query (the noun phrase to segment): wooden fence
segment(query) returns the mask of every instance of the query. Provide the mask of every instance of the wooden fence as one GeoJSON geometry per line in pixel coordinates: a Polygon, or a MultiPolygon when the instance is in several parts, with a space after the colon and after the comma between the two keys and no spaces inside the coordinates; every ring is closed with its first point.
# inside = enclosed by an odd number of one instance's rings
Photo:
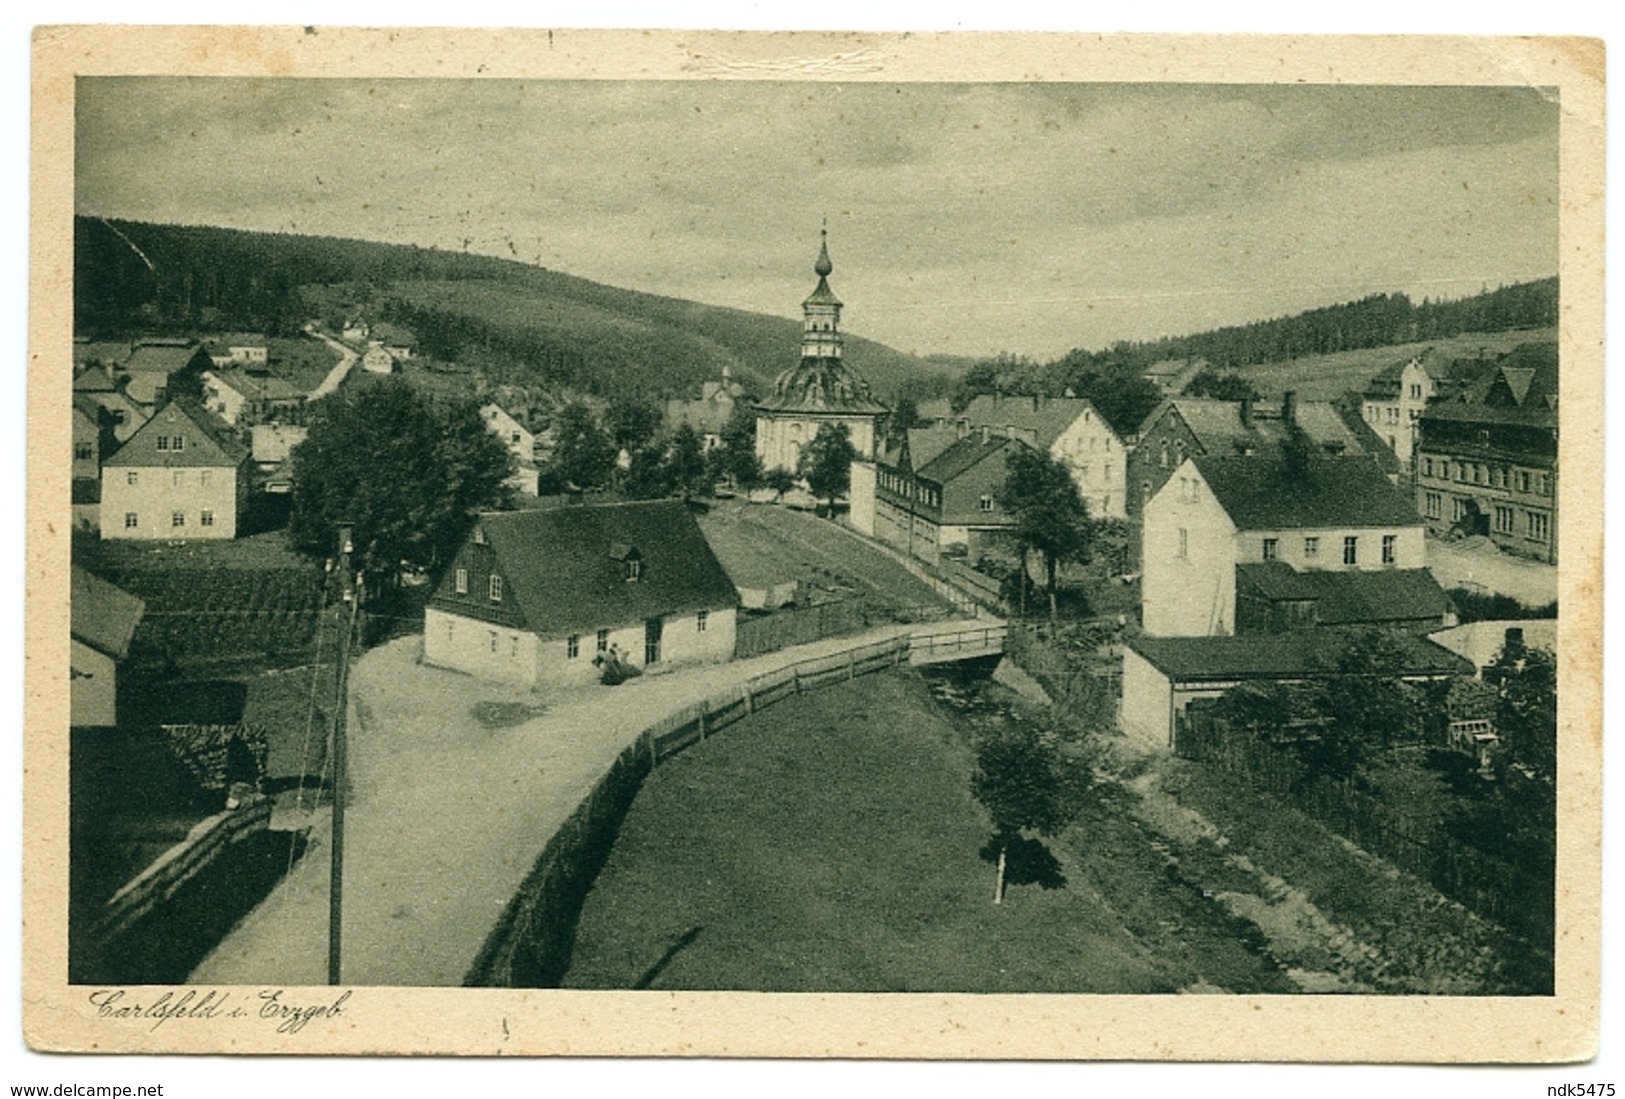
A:
{"type": "Polygon", "coordinates": [[[741,612],[737,620],[734,658],[742,659],[774,652],[786,648],[860,630],[868,625],[858,600],[844,599],[836,601],[776,611],[759,615],[741,612]]]}
{"type": "Polygon", "coordinates": [[[212,815],[196,824],[182,841],[167,850],[110,898],[90,929],[90,939],[98,944],[107,942],[131,926],[159,904],[172,896],[230,846],[266,829],[269,824],[272,808],[271,799],[261,798],[247,805],[212,815]]]}

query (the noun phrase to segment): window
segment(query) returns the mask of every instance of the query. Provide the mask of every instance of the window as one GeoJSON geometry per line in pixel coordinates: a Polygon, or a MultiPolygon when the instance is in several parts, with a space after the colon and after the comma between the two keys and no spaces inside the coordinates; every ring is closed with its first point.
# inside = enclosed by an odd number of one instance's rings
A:
{"type": "Polygon", "coordinates": [[[697,612],[696,621],[696,626],[697,632],[706,632],[708,620],[708,610],[701,610],[697,612]]]}
{"type": "Polygon", "coordinates": [[[454,584],[455,594],[467,594],[468,590],[468,574],[466,568],[459,568],[455,569],[454,584]]]}
{"type": "Polygon", "coordinates": [[[1436,492],[1426,492],[1425,497],[1425,510],[1428,518],[1440,518],[1442,513],[1442,499],[1440,494],[1436,492]]]}
{"type": "Polygon", "coordinates": [[[1412,383],[1409,387],[1410,397],[1413,399],[1421,399],[1422,395],[1422,385],[1419,383],[1412,383]]]}
{"type": "Polygon", "coordinates": [[[1178,541],[1177,556],[1182,559],[1188,557],[1188,528],[1178,528],[1178,541]]]}
{"type": "Polygon", "coordinates": [[[1264,538],[1262,544],[1262,559],[1265,561],[1272,561],[1278,559],[1279,538],[1264,538]]]}
{"type": "Polygon", "coordinates": [[[1198,497],[1197,487],[1198,481],[1194,478],[1188,477],[1180,478],[1181,486],[1181,498],[1188,502],[1192,502],[1196,501],[1198,497]]]}
{"type": "Polygon", "coordinates": [[[606,629],[599,629],[596,635],[596,651],[600,653],[607,652],[609,644],[609,631],[606,629]]]}
{"type": "Polygon", "coordinates": [[[184,449],[185,440],[183,435],[171,436],[171,449],[174,451],[180,451],[184,449]]]}
{"type": "Polygon", "coordinates": [[[1424,476],[1433,477],[1433,461],[1431,457],[1424,457],[1422,460],[1424,476]]]}
{"type": "Polygon", "coordinates": [[[1381,563],[1385,565],[1394,565],[1397,560],[1397,535],[1383,535],[1381,545],[1381,563]]]}
{"type": "Polygon", "coordinates": [[[984,493],[979,500],[979,507],[982,512],[991,512],[993,509],[993,497],[984,493]]]}
{"type": "Polygon", "coordinates": [[[1319,538],[1316,536],[1305,536],[1304,541],[1303,554],[1305,558],[1314,558],[1318,556],[1318,548],[1319,538]]]}
{"type": "Polygon", "coordinates": [[[183,487],[184,483],[184,471],[176,470],[172,472],[172,487],[183,487]]]}
{"type": "Polygon", "coordinates": [[[1498,504],[1495,508],[1495,528],[1497,533],[1509,534],[1513,533],[1515,528],[1513,507],[1498,504]]]}
{"type": "Polygon", "coordinates": [[[637,558],[631,558],[626,563],[626,579],[629,581],[636,581],[640,579],[641,573],[641,560],[637,558]]]}
{"type": "Polygon", "coordinates": [[[167,451],[169,448],[169,437],[165,435],[160,435],[156,437],[156,449],[160,451],[167,451]]]}
{"type": "Polygon", "coordinates": [[[1169,456],[1167,443],[1165,439],[1161,444],[1160,453],[1160,464],[1162,468],[1167,468],[1169,456]]]}
{"type": "Polygon", "coordinates": [[[1527,521],[1528,537],[1532,540],[1545,543],[1549,537],[1549,526],[1550,516],[1544,513],[1527,512],[1527,521]]]}
{"type": "Polygon", "coordinates": [[[1348,565],[1356,565],[1358,560],[1358,538],[1354,536],[1345,536],[1343,540],[1343,564],[1348,565]]]}
{"type": "Polygon", "coordinates": [[[200,485],[206,487],[210,485],[212,480],[212,471],[208,470],[202,470],[199,474],[199,481],[200,485]]]}
{"type": "Polygon", "coordinates": [[[90,443],[82,443],[74,443],[74,456],[75,460],[90,460],[94,458],[94,445],[90,443]]]}
{"type": "Polygon", "coordinates": [[[1551,478],[1549,474],[1543,473],[1538,475],[1537,485],[1539,494],[1543,496],[1548,496],[1552,495],[1551,482],[1551,478]]]}
{"type": "Polygon", "coordinates": [[[1517,474],[1517,487],[1520,492],[1529,493],[1531,486],[1531,476],[1529,472],[1521,470],[1517,474]]]}
{"type": "Polygon", "coordinates": [[[136,529],[138,526],[138,514],[134,512],[127,512],[124,516],[124,527],[127,529],[136,529]]]}
{"type": "Polygon", "coordinates": [[[186,525],[185,518],[185,513],[182,511],[176,511],[172,513],[172,528],[181,528],[186,525]]]}
{"type": "Polygon", "coordinates": [[[129,485],[136,485],[138,482],[138,473],[135,471],[128,471],[126,477],[126,483],[129,485]]]}
{"type": "Polygon", "coordinates": [[[489,597],[492,602],[501,602],[503,594],[502,576],[494,574],[489,577],[489,597]]]}
{"type": "Polygon", "coordinates": [[[212,527],[214,524],[214,514],[212,510],[203,510],[200,514],[200,525],[204,527],[212,527]]]}
{"type": "Polygon", "coordinates": [[[579,656],[580,642],[580,634],[570,634],[567,639],[567,659],[574,659],[579,656]]]}
{"type": "Polygon", "coordinates": [[[476,526],[473,532],[472,541],[476,544],[482,545],[486,542],[482,527],[476,526]]]}
{"type": "Polygon", "coordinates": [[[490,651],[494,653],[498,651],[498,634],[494,631],[489,631],[489,645],[490,651]]]}

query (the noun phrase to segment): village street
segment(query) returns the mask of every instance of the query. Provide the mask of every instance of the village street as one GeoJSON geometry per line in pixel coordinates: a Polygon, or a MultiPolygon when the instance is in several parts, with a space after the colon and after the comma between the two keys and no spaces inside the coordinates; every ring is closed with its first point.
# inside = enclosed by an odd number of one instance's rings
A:
{"type": "Polygon", "coordinates": [[[1528,606],[1540,607],[1557,599],[1557,568],[1551,565],[1502,552],[1489,540],[1481,537],[1460,543],[1429,537],[1426,542],[1427,565],[1443,588],[1464,587],[1507,595],[1528,606]]]}
{"type": "MultiPolygon", "coordinates": [[[[892,625],[743,660],[645,676],[614,688],[595,685],[536,693],[421,664],[422,636],[399,639],[363,655],[351,672],[350,773],[353,793],[346,814],[343,968],[344,984],[458,985],[548,840],[628,744],[660,717],[801,660],[826,656],[909,633],[914,626],[892,625]],[[472,713],[480,702],[529,704],[543,712],[509,728],[486,728],[472,713]]],[[[330,839],[326,811],[312,821],[311,847],[297,866],[198,966],[189,980],[209,984],[325,983],[330,839]]],[[[957,627],[943,622],[926,630],[957,627]]]]}
{"type": "Polygon", "coordinates": [[[345,379],[359,358],[355,351],[346,345],[319,331],[312,324],[304,329],[307,334],[325,343],[336,353],[340,355],[340,360],[317,387],[308,394],[307,400],[314,401],[335,392],[345,379]]]}

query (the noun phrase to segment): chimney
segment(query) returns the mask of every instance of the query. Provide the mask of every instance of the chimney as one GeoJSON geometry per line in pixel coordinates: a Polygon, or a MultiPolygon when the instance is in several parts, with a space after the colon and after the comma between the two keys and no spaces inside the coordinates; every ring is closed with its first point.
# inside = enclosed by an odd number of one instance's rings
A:
{"type": "Polygon", "coordinates": [[[1252,398],[1243,398],[1240,404],[1240,417],[1243,428],[1250,431],[1252,429],[1253,403],[1252,398]]]}
{"type": "Polygon", "coordinates": [[[1284,425],[1290,428],[1294,428],[1298,425],[1296,421],[1297,401],[1295,391],[1285,391],[1283,398],[1281,417],[1284,425]]]}

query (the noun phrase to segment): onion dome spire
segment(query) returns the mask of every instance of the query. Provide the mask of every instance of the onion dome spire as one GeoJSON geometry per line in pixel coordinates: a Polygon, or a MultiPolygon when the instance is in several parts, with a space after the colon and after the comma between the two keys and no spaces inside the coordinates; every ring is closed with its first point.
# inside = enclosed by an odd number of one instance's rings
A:
{"type": "Polygon", "coordinates": [[[820,252],[814,267],[815,274],[823,278],[832,273],[833,267],[827,248],[827,229],[821,229],[821,243],[820,252]]]}

